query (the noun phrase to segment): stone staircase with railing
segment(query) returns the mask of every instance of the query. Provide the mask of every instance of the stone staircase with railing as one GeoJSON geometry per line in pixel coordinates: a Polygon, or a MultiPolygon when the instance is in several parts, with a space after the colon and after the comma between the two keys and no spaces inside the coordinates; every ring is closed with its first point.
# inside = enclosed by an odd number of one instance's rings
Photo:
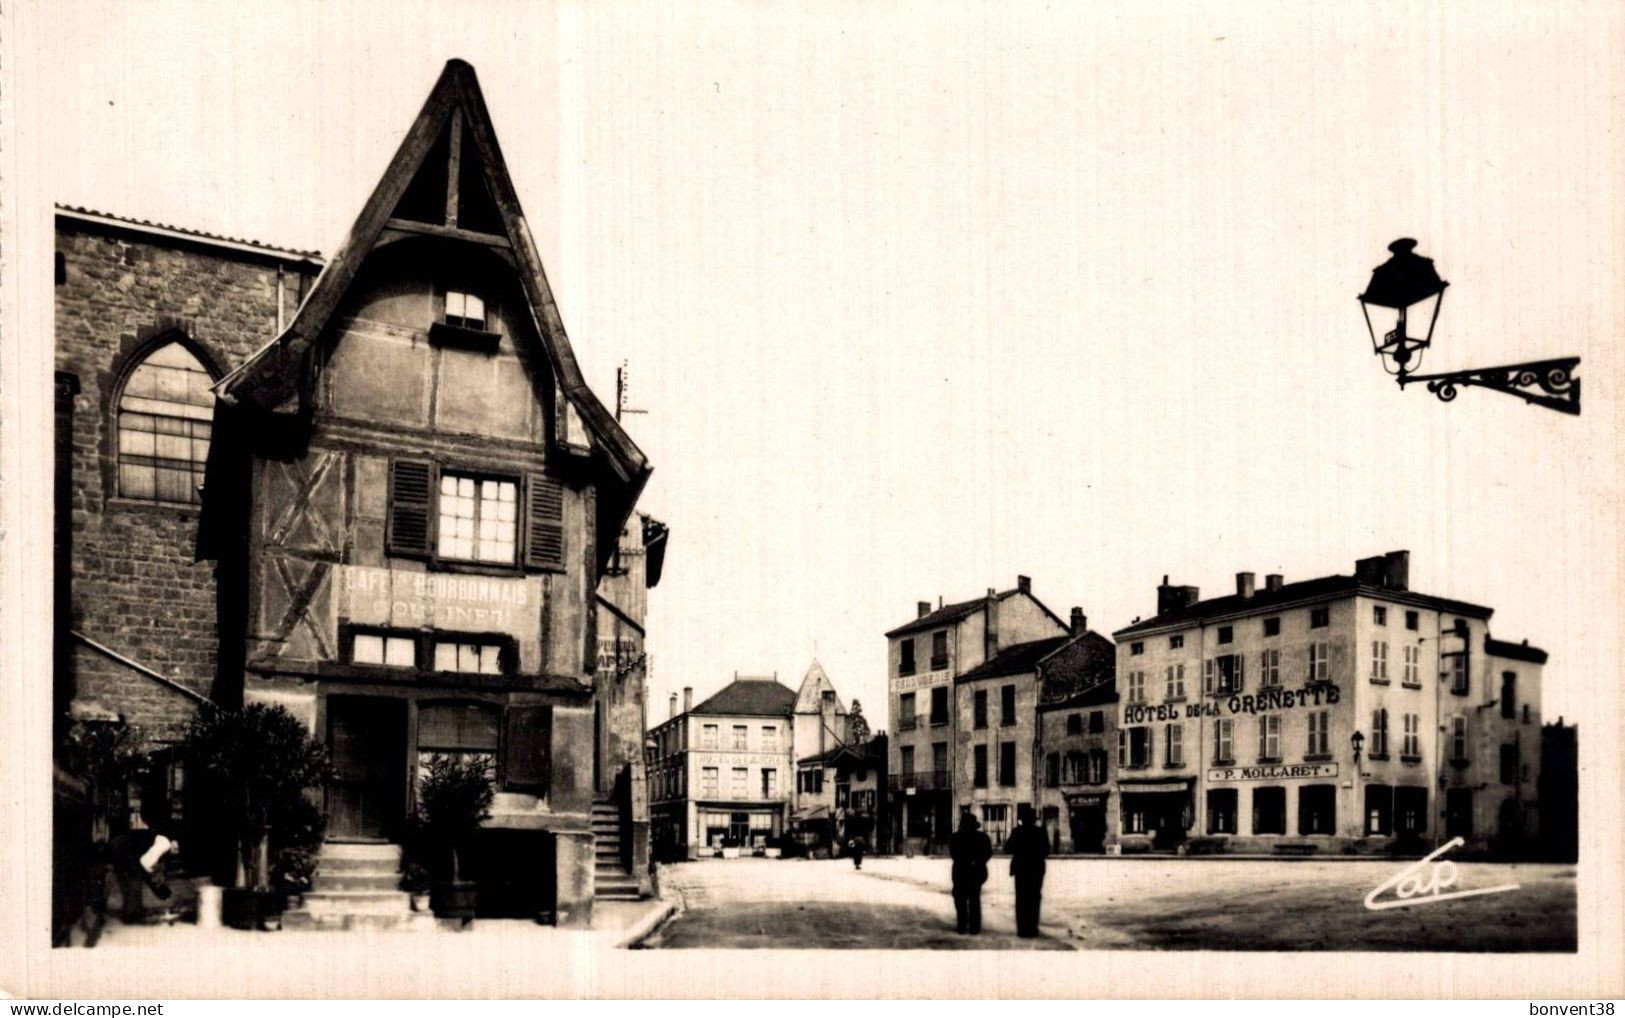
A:
{"type": "Polygon", "coordinates": [[[592,828],[595,844],[595,898],[607,900],[637,900],[641,897],[636,876],[630,873],[625,860],[623,822],[620,806],[613,798],[594,799],[592,814],[592,828]]]}
{"type": "Polygon", "coordinates": [[[438,927],[431,913],[411,911],[409,894],[399,889],[401,846],[387,843],[327,842],[321,849],[311,887],[300,907],[283,913],[284,930],[383,930],[432,931],[438,927]]]}

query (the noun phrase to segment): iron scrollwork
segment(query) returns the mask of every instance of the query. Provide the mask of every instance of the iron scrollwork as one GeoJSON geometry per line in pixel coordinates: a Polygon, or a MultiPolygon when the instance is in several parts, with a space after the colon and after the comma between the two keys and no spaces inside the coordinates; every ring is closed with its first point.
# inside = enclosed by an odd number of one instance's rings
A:
{"type": "Polygon", "coordinates": [[[1400,375],[1400,386],[1414,382],[1425,382],[1428,390],[1445,403],[1456,399],[1458,387],[1475,386],[1488,388],[1517,396],[1530,403],[1573,415],[1580,414],[1580,380],[1574,376],[1574,368],[1580,363],[1578,356],[1511,365],[1423,375],[1400,375]]]}

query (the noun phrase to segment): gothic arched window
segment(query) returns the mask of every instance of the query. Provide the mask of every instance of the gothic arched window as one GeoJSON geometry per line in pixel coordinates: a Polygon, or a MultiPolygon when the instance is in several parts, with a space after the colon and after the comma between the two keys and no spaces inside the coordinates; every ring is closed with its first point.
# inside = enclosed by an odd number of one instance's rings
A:
{"type": "Polygon", "coordinates": [[[150,351],[129,375],[118,403],[118,494],[126,498],[188,504],[198,503],[211,432],[214,398],[210,388],[214,380],[201,362],[180,341],[170,341],[150,351]]]}

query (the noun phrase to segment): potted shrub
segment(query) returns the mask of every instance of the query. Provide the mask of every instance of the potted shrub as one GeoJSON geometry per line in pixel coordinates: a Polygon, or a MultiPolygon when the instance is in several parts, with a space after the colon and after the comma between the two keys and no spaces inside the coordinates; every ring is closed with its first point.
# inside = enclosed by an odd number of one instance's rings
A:
{"type": "Polygon", "coordinates": [[[297,853],[277,857],[280,871],[294,881],[307,880],[314,867],[314,852],[321,835],[320,816],[305,795],[326,783],[331,773],[326,752],[294,715],[279,705],[256,703],[237,711],[205,706],[189,722],[182,747],[193,783],[189,793],[194,808],[215,819],[232,847],[232,886],[223,893],[223,920],[239,928],[274,928],[283,907],[283,894],[273,883],[273,842],[282,850],[298,849],[313,855],[308,864],[298,860],[297,853]]]}
{"type": "Polygon", "coordinates": [[[407,819],[402,840],[401,873],[400,889],[408,893],[412,910],[416,912],[428,912],[431,877],[429,866],[432,853],[423,816],[420,810],[415,810],[407,819]]]}
{"type": "Polygon", "coordinates": [[[495,790],[491,762],[483,756],[457,757],[437,753],[428,761],[427,772],[419,787],[418,800],[425,837],[436,849],[436,855],[450,864],[442,872],[444,878],[431,883],[430,904],[437,917],[462,919],[465,926],[473,920],[477,903],[477,883],[462,880],[461,857],[474,833],[489,816],[495,790]]]}

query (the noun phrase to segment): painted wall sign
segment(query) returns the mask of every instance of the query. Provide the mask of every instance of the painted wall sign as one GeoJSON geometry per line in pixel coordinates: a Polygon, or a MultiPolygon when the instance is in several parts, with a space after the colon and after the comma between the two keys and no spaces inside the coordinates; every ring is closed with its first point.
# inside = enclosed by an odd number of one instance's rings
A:
{"type": "Polygon", "coordinates": [[[1207,779],[1210,783],[1267,780],[1335,778],[1338,774],[1338,763],[1308,763],[1230,767],[1209,769],[1207,779]]]}
{"type": "Polygon", "coordinates": [[[1317,684],[1299,689],[1264,689],[1253,693],[1233,695],[1196,703],[1148,704],[1125,704],[1122,709],[1122,725],[1132,725],[1239,714],[1254,715],[1262,712],[1334,705],[1340,702],[1340,688],[1333,684],[1317,684]]]}
{"type": "Polygon", "coordinates": [[[740,752],[735,753],[723,752],[707,752],[694,756],[694,762],[696,766],[730,767],[765,766],[772,767],[781,766],[786,763],[786,757],[778,755],[740,752]]]}
{"type": "Polygon", "coordinates": [[[411,572],[364,566],[339,566],[342,613],[355,622],[412,628],[427,627],[448,630],[501,631],[522,635],[537,629],[539,613],[530,580],[517,577],[479,577],[411,572]]]}
{"type": "Polygon", "coordinates": [[[598,642],[597,673],[613,676],[622,674],[636,662],[640,653],[637,641],[626,638],[617,639],[601,637],[598,642]]]}
{"type": "Polygon", "coordinates": [[[890,684],[890,692],[905,692],[910,690],[948,684],[951,679],[951,672],[947,670],[938,670],[907,676],[892,676],[890,684]]]}

